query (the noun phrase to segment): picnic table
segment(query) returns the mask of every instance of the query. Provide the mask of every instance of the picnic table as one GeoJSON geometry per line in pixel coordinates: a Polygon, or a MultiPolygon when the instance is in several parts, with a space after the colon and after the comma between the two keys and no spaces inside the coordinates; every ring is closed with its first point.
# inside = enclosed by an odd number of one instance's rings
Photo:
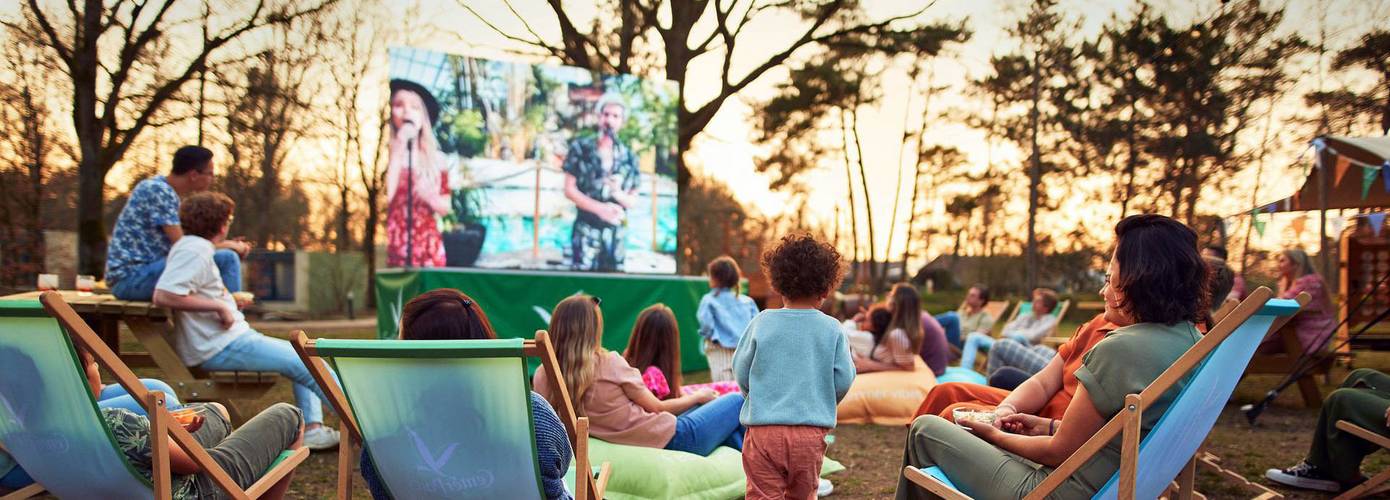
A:
{"type": "MultiPolygon", "coordinates": [[[[185,366],[174,350],[169,340],[173,330],[171,310],[147,302],[118,300],[112,295],[70,291],[59,291],[63,298],[122,360],[128,367],[157,368],[164,374],[159,378],[173,387],[180,402],[218,402],[225,406],[235,422],[242,422],[255,412],[240,410],[243,405],[264,395],[280,378],[279,373],[269,372],[208,371],[185,366]],[[123,350],[119,337],[119,326],[123,322],[144,349],[144,352],[123,350]]],[[[0,297],[0,300],[37,300],[42,292],[28,292],[0,297]]]]}

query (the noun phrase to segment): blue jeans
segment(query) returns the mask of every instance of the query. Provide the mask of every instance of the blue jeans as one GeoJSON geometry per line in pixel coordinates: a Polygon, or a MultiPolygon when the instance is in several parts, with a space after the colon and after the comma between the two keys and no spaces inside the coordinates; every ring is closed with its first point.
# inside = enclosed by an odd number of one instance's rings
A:
{"type": "MultiPolygon", "coordinates": [[[[98,407],[103,408],[123,408],[144,416],[146,411],[137,400],[133,397],[119,384],[110,384],[104,386],[98,396],[98,407]]],[[[166,397],[166,408],[173,410],[183,408],[173,388],[163,381],[155,379],[142,379],[140,381],[148,391],[162,391],[166,397]]]]}
{"type": "Polygon", "coordinates": [[[706,457],[722,444],[738,450],[742,449],[744,429],[739,422],[739,414],[745,398],[740,394],[727,394],[705,404],[688,410],[677,417],[675,433],[664,449],[693,453],[706,457]]]}
{"type": "Polygon", "coordinates": [[[306,425],[323,423],[323,415],[321,401],[327,398],[288,341],[266,336],[258,332],[253,331],[234,340],[210,359],[198,366],[202,369],[212,371],[251,371],[276,372],[292,381],[295,404],[301,411],[306,425]]]}
{"type": "MultiPolygon", "coordinates": [[[[111,290],[115,297],[122,300],[143,301],[151,301],[155,287],[166,266],[166,259],[162,258],[139,267],[133,274],[125,277],[116,283],[111,290]]],[[[229,249],[219,249],[214,254],[214,263],[218,268],[223,281],[229,292],[236,292],[241,290],[241,265],[240,256],[235,252],[229,249]]]]}
{"type": "MultiPolygon", "coordinates": [[[[147,415],[145,410],[120,384],[111,384],[103,387],[97,398],[99,408],[123,408],[141,415],[147,415]]],[[[31,485],[35,481],[23,470],[22,466],[17,465],[0,479],[0,487],[14,490],[31,485]]],[[[166,396],[166,407],[171,410],[182,408],[173,389],[165,382],[155,379],[140,379],[141,383],[150,391],[163,391],[166,396]]]]}
{"type": "Polygon", "coordinates": [[[975,361],[977,354],[980,350],[988,351],[993,345],[995,340],[993,337],[975,332],[968,334],[962,349],[961,363],[960,367],[973,370],[975,365],[975,361]]]}
{"type": "Polygon", "coordinates": [[[935,316],[935,318],[943,328],[948,343],[957,347],[962,347],[959,315],[954,311],[949,311],[935,316]]]}

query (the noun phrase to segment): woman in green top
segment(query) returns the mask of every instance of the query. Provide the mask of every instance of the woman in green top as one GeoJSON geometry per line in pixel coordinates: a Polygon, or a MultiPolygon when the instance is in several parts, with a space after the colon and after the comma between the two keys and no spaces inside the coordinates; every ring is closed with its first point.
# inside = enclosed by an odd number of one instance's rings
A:
{"type": "MultiPolygon", "coordinates": [[[[1168,217],[1147,214],[1127,217],[1116,224],[1116,244],[1102,292],[1105,304],[1105,319],[1119,326],[1087,354],[1075,375],[1081,384],[1061,419],[1054,420],[1016,412],[991,424],[963,421],[960,426],[934,415],[919,417],[913,424],[905,446],[904,465],[916,467],[939,466],[961,491],[976,498],[1023,498],[1122,409],[1125,395],[1142,391],[1201,337],[1193,325],[1208,318],[1208,269],[1198,252],[1195,231],[1168,217]]],[[[1118,437],[1053,492],[1052,498],[1090,498],[1120,467],[1118,437]]],[[[1146,432],[1163,414],[1185,383],[1178,383],[1144,413],[1142,429],[1146,432]]],[[[898,499],[932,498],[931,494],[900,477],[897,490],[898,499]]]]}

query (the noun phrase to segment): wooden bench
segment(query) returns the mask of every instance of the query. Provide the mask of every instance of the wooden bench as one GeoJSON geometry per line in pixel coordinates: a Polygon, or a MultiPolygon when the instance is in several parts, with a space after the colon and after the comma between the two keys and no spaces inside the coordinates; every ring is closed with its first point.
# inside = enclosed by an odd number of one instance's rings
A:
{"type": "MultiPolygon", "coordinates": [[[[173,333],[172,314],[168,309],[155,306],[151,302],[124,301],[107,294],[85,294],[73,291],[62,291],[63,298],[122,360],[130,367],[156,367],[164,374],[160,378],[174,389],[179,400],[185,402],[218,402],[225,406],[236,423],[243,423],[254,411],[242,411],[244,405],[265,395],[282,377],[275,372],[211,372],[185,366],[168,340],[173,333]],[[119,337],[119,323],[124,323],[146,351],[123,351],[119,337]]],[[[1,297],[0,300],[37,300],[41,292],[30,292],[1,297]]]]}

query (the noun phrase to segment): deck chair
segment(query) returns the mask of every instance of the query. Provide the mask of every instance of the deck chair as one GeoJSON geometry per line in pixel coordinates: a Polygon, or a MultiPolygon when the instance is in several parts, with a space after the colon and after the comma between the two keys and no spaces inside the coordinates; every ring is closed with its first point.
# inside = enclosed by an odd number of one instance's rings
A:
{"type": "MultiPolygon", "coordinates": [[[[1031,301],[1021,301],[1013,310],[1007,320],[1002,323],[997,322],[995,323],[1001,325],[1006,325],[1022,314],[1031,314],[1032,310],[1032,306],[1031,301]]],[[[1060,300],[1051,312],[1051,316],[1055,317],[1059,322],[1063,319],[1071,304],[1071,300],[1060,300]]],[[[1055,334],[1056,329],[1055,325],[1051,333],[1055,334]]]]}
{"type": "MultiPolygon", "coordinates": [[[[326,393],[342,421],[344,441],[339,447],[338,498],[349,499],[357,446],[364,444],[382,481],[394,498],[543,498],[526,363],[527,357],[538,357],[554,379],[559,381],[557,361],[545,331],[537,332],[535,340],[511,339],[483,340],[363,340],[309,339],[301,330],[293,333],[294,348],[326,393]],[[336,370],[342,389],[332,383],[327,364],[336,370]]],[[[588,417],[575,418],[567,394],[561,394],[566,403],[556,408],[573,444],[577,471],[588,471],[588,417]]],[[[573,491],[577,500],[602,498],[610,472],[606,463],[594,474],[579,474],[573,491]]]]}
{"type": "Polygon", "coordinates": [[[33,390],[0,385],[0,441],[36,483],[4,498],[22,498],[46,491],[60,498],[171,498],[168,438],[172,438],[212,479],[234,499],[258,498],[305,460],[309,453],[304,447],[281,454],[279,461],[252,487],[242,490],[187,431],[177,424],[164,405],[164,394],[147,390],[123,362],[62,299],[58,293],[48,291],[39,300],[0,301],[0,350],[8,351],[6,358],[25,366],[4,366],[4,377],[23,377],[33,390]],[[152,441],[152,481],[144,479],[125,459],[105,425],[77,354],[76,347],[84,348],[148,411],[152,441]]]}
{"type": "MultiPolygon", "coordinates": [[[[1274,294],[1266,287],[1260,287],[1139,394],[1127,395],[1125,410],[1115,416],[1024,498],[1031,500],[1043,499],[1114,439],[1120,438],[1122,451],[1120,470],[1092,497],[1097,499],[1122,498],[1159,498],[1177,478],[1179,497],[1190,498],[1198,451],[1240,378],[1240,374],[1265,335],[1282,325],[1309,300],[1304,293],[1295,300],[1269,299],[1274,294]],[[1189,380],[1163,416],[1141,440],[1142,413],[1175,384],[1184,379],[1189,380]]],[[[946,499],[970,498],[956,488],[938,467],[917,468],[909,466],[902,472],[910,482],[946,499]]]]}

